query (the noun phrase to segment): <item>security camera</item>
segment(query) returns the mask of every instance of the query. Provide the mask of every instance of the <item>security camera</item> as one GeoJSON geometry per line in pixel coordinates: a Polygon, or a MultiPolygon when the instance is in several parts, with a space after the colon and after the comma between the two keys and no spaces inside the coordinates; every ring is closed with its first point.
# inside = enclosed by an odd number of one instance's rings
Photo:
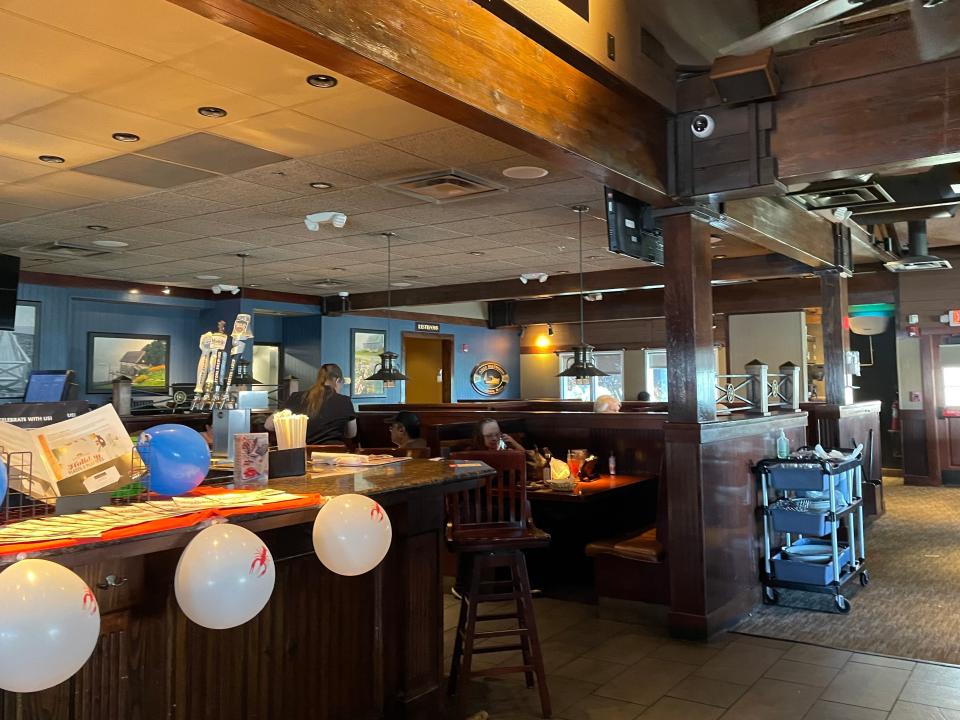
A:
{"type": "Polygon", "coordinates": [[[693,119],[691,123],[691,131],[695,137],[702,139],[710,137],[714,132],[716,127],[714,119],[710,115],[704,114],[698,114],[693,119]]]}
{"type": "Polygon", "coordinates": [[[520,280],[524,285],[531,281],[537,281],[541,283],[546,282],[549,276],[545,273],[541,272],[527,272],[520,275],[520,280]]]}
{"type": "Polygon", "coordinates": [[[321,223],[330,223],[337,228],[341,228],[345,226],[348,217],[344,213],[328,211],[324,212],[310,214],[305,217],[304,222],[308,230],[313,231],[318,231],[321,223]]]}
{"type": "Polygon", "coordinates": [[[238,294],[240,291],[240,287],[233,285],[222,284],[218,284],[211,287],[212,294],[218,295],[224,292],[228,292],[234,295],[238,294]]]}

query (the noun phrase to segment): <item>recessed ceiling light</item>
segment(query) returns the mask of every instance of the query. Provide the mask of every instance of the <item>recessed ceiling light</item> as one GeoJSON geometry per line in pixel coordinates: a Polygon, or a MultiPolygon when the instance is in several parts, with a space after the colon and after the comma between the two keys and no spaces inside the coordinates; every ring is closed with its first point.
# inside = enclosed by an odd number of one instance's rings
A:
{"type": "Polygon", "coordinates": [[[328,189],[333,187],[331,183],[316,181],[318,182],[310,182],[309,185],[311,188],[318,189],[328,189]]]}
{"type": "Polygon", "coordinates": [[[259,288],[261,284],[249,283],[248,282],[247,287],[252,288],[259,288]]]}
{"type": "Polygon", "coordinates": [[[130,143],[134,142],[138,142],[141,137],[133,133],[123,132],[117,132],[112,134],[112,138],[120,142],[130,143]]]}
{"type": "Polygon", "coordinates": [[[715,245],[719,244],[723,242],[723,239],[720,237],[715,235],[711,235],[710,238],[710,243],[711,245],[715,245]]]}
{"type": "Polygon", "coordinates": [[[515,179],[536,179],[544,177],[550,172],[546,169],[534,166],[516,166],[504,169],[502,173],[504,176],[515,179]]]}
{"type": "Polygon", "coordinates": [[[725,254],[717,254],[712,256],[715,259],[723,259],[727,257],[725,254]]]}
{"type": "Polygon", "coordinates": [[[227,116],[227,111],[222,108],[211,106],[202,106],[197,109],[198,114],[205,117],[212,118],[222,118],[227,116]]]}
{"type": "Polygon", "coordinates": [[[105,231],[109,229],[107,226],[101,225],[87,225],[86,228],[90,230],[99,231],[105,231]]]}
{"type": "Polygon", "coordinates": [[[558,270],[553,273],[555,274],[569,274],[570,271],[566,270],[558,270]]]}
{"type": "Polygon", "coordinates": [[[482,256],[486,254],[482,251],[472,251],[468,253],[470,254],[468,255],[475,256],[482,256]]]}
{"type": "Polygon", "coordinates": [[[114,248],[118,248],[127,247],[129,243],[122,241],[118,240],[104,239],[93,240],[93,244],[100,247],[114,248]]]}
{"type": "Polygon", "coordinates": [[[312,86],[325,89],[334,87],[338,84],[338,80],[331,76],[323,74],[313,74],[306,77],[306,82],[312,86]]]}
{"type": "Polygon", "coordinates": [[[587,260],[598,260],[602,259],[602,256],[596,255],[591,255],[584,258],[587,260]]]}
{"type": "Polygon", "coordinates": [[[43,162],[53,164],[62,164],[66,161],[63,157],[54,155],[41,155],[37,158],[43,162]]]}
{"type": "Polygon", "coordinates": [[[344,272],[346,268],[338,267],[332,267],[328,269],[333,272],[344,272]]]}
{"type": "Polygon", "coordinates": [[[411,275],[403,275],[402,277],[405,279],[416,279],[420,277],[421,276],[413,274],[411,275]]]}
{"type": "Polygon", "coordinates": [[[408,282],[394,281],[396,282],[392,282],[392,286],[395,287],[409,287],[413,284],[408,282]]]}
{"type": "Polygon", "coordinates": [[[171,293],[171,288],[168,286],[166,286],[161,289],[162,294],[166,295],[170,295],[171,293]]]}
{"type": "Polygon", "coordinates": [[[141,291],[137,288],[132,288],[128,291],[132,294],[139,294],[140,292],[141,291]]]}
{"type": "Polygon", "coordinates": [[[200,280],[217,280],[222,277],[218,275],[208,274],[199,274],[194,277],[200,280]]]}

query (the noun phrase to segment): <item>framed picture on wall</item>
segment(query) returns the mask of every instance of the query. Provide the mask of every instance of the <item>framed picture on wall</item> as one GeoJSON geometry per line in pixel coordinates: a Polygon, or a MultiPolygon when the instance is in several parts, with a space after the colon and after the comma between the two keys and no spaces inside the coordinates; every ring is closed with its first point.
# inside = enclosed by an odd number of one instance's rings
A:
{"type": "Polygon", "coordinates": [[[382,381],[371,381],[364,379],[375,373],[380,362],[380,355],[385,352],[385,343],[386,335],[384,331],[376,330],[352,329],[351,334],[351,396],[357,398],[377,398],[386,396],[382,381]]]}
{"type": "Polygon", "coordinates": [[[166,391],[169,386],[170,340],[169,335],[144,335],[89,332],[87,343],[86,393],[112,393],[112,382],[115,377],[122,375],[131,378],[133,390],[166,391]]]}

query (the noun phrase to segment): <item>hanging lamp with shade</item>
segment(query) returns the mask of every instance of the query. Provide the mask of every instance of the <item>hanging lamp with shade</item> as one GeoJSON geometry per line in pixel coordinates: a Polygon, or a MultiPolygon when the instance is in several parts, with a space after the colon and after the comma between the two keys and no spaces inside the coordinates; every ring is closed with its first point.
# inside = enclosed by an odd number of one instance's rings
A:
{"type": "Polygon", "coordinates": [[[399,356],[395,353],[389,350],[389,344],[392,314],[392,302],[391,294],[392,280],[391,269],[392,259],[391,255],[392,247],[392,240],[396,233],[386,232],[381,235],[386,238],[387,244],[387,328],[384,351],[380,356],[380,362],[376,367],[374,373],[365,379],[371,381],[382,381],[385,388],[394,388],[397,382],[408,380],[406,376],[402,373],[397,363],[399,356]]]}
{"type": "Polygon", "coordinates": [[[572,377],[576,385],[589,385],[594,377],[603,377],[609,375],[594,365],[593,347],[585,342],[584,325],[584,300],[583,255],[582,220],[583,215],[589,208],[584,205],[577,205],[572,208],[578,215],[578,237],[579,275],[580,343],[572,348],[573,357],[571,363],[561,372],[556,376],[561,378],[572,377]]]}

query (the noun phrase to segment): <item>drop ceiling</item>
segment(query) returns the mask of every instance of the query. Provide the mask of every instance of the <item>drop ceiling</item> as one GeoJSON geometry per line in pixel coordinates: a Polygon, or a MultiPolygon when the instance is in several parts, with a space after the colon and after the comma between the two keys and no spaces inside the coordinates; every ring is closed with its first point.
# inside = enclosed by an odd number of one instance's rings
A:
{"type": "MultiPolygon", "coordinates": [[[[319,89],[304,82],[309,74],[336,74],[161,0],[43,0],[0,0],[0,227],[0,252],[20,255],[27,270],[196,287],[212,284],[195,275],[219,275],[217,282],[238,283],[240,278],[238,253],[247,253],[246,282],[270,290],[323,294],[331,290],[312,286],[318,279],[333,278],[351,293],[382,289],[386,280],[386,232],[395,233],[393,281],[400,286],[442,285],[509,278],[524,272],[571,272],[577,269],[577,221],[569,206],[582,203],[592,207],[584,222],[585,270],[642,266],[607,252],[600,185],[339,75],[336,88],[319,89]],[[505,191],[445,204],[424,202],[383,187],[396,179],[454,168],[505,187],[505,191]],[[98,239],[127,243],[119,252],[60,262],[30,253],[29,247],[59,241],[92,246],[98,239]],[[306,231],[302,216],[327,209],[348,214],[346,227],[306,231]],[[523,181],[504,177],[504,168],[532,164],[550,170],[544,178],[523,181]],[[199,106],[224,107],[227,117],[209,118],[196,113],[199,106]],[[122,144],[111,137],[116,132],[136,133],[141,141],[122,144]],[[65,163],[54,166],[37,160],[40,154],[63,156],[65,163]],[[330,183],[330,189],[313,189],[311,182],[330,183]]],[[[726,237],[714,252],[730,256],[760,253],[756,248],[726,237]]]]}

